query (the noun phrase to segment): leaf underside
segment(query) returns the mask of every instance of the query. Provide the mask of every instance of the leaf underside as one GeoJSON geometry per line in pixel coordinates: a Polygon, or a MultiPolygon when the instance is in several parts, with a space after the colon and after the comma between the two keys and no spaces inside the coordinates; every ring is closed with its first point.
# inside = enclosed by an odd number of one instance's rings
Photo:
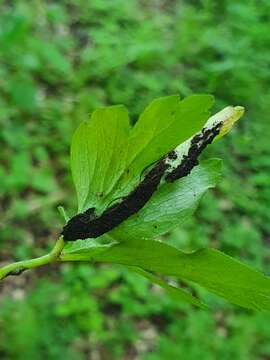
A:
{"type": "Polygon", "coordinates": [[[189,254],[183,252],[162,242],[150,240],[145,241],[141,240],[131,240],[108,246],[104,251],[97,253],[89,252],[85,250],[83,253],[63,254],[63,260],[72,258],[75,260],[91,260],[114,263],[141,268],[141,269],[165,276],[171,276],[196,283],[207,289],[212,293],[217,295],[234,304],[256,310],[270,310],[270,278],[215,249],[202,249],[189,254]]]}
{"type": "Polygon", "coordinates": [[[164,280],[150,272],[137,267],[129,267],[127,268],[133,272],[137,273],[147,279],[154,284],[155,284],[163,288],[169,296],[173,299],[177,301],[184,302],[189,304],[194,305],[200,308],[205,309],[208,307],[187,291],[178,287],[173,286],[169,284],[164,280]]]}

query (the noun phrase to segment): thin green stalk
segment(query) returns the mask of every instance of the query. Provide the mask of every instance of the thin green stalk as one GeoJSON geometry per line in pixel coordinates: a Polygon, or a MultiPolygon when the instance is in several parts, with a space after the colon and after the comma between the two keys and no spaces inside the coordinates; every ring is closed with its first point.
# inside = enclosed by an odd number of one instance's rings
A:
{"type": "Polygon", "coordinates": [[[63,249],[64,245],[64,241],[62,235],[56,242],[54,248],[47,254],[43,256],[36,258],[12,263],[1,268],[0,269],[0,280],[2,280],[6,277],[10,275],[18,275],[22,273],[23,271],[37,267],[54,262],[58,261],[59,256],[61,253],[63,249]]]}

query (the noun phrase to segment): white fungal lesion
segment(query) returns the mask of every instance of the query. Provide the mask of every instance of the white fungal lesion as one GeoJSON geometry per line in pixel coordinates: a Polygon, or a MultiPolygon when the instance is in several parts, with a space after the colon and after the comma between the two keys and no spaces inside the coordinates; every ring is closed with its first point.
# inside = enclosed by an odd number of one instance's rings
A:
{"type": "Polygon", "coordinates": [[[242,116],[244,113],[244,108],[241,106],[228,106],[208,119],[207,124],[206,122],[206,127],[210,127],[214,126],[218,123],[221,123],[221,129],[219,135],[214,139],[216,140],[228,133],[233,126],[235,122],[239,120],[242,116]]]}
{"type": "Polygon", "coordinates": [[[226,134],[237,120],[244,114],[244,108],[239,106],[234,107],[232,106],[228,106],[208,119],[202,130],[181,144],[168,154],[165,160],[169,166],[164,177],[166,181],[173,181],[188,174],[197,163],[197,158],[207,145],[211,143],[226,134]],[[179,171],[178,177],[176,174],[177,168],[179,171]],[[175,156],[168,156],[173,153],[175,156]]]}
{"type": "Polygon", "coordinates": [[[193,168],[198,164],[198,158],[201,153],[208,144],[227,133],[235,122],[243,115],[243,108],[237,107],[228,107],[220,112],[209,118],[202,130],[170,152],[149,169],[142,180],[132,192],[113,205],[107,208],[100,216],[96,217],[94,208],[90,208],[83,213],[78,214],[68,221],[64,227],[62,233],[65,240],[71,240],[91,238],[95,238],[104,234],[120,224],[129,217],[137,212],[146,204],[162,182],[173,182],[189,174],[193,168]]]}

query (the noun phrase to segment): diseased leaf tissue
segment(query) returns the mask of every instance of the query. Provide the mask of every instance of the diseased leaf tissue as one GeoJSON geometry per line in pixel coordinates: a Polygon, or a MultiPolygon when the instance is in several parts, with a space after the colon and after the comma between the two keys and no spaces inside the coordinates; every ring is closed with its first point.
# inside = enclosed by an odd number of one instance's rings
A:
{"type": "MultiPolygon", "coordinates": [[[[208,110],[213,102],[212,97],[207,95],[193,95],[181,101],[175,96],[160,98],[151,103],[142,115],[134,128],[128,131],[127,114],[122,107],[110,107],[99,111],[103,118],[94,114],[94,118],[84,125],[84,136],[78,141],[75,133],[72,152],[78,154],[73,167],[80,170],[80,178],[75,178],[75,183],[78,195],[82,191],[86,194],[85,199],[89,198],[92,190],[85,164],[95,163],[91,175],[92,181],[108,182],[111,186],[109,193],[103,186],[103,192],[96,194],[97,198],[105,197],[99,202],[106,204],[106,198],[111,200],[112,205],[108,206],[99,214],[99,205],[95,200],[88,204],[88,208],[71,218],[64,227],[62,233],[66,241],[74,241],[79,239],[96,238],[112,230],[143,208],[148,202],[155,192],[165,184],[174,182],[188,175],[198,163],[198,158],[202,151],[215,139],[227,132],[236,120],[243,115],[243,107],[228,107],[210,119],[208,110]],[[103,158],[95,148],[102,147],[99,143],[100,139],[93,138],[93,133],[99,134],[103,133],[104,148],[110,153],[109,159],[104,152],[104,163],[106,163],[106,170],[110,167],[110,172],[106,171],[102,168],[103,158]],[[142,160],[138,161],[141,153],[152,154],[148,161],[156,160],[155,164],[147,163],[148,169],[141,180],[141,168],[142,160]],[[106,148],[105,143],[117,145],[111,142],[111,135],[123,145],[115,149],[106,148]],[[95,179],[95,169],[99,169],[99,177],[95,179]],[[141,151],[136,153],[136,143],[135,138],[141,151]],[[156,141],[157,137],[161,143],[160,147],[156,141]],[[107,126],[107,131],[99,129],[107,126]],[[166,138],[159,137],[162,132],[166,138]],[[146,139],[142,145],[141,138],[146,139]],[[128,176],[132,169],[132,177],[128,176]],[[90,130],[90,137],[86,136],[90,130]],[[138,165],[136,170],[136,160],[138,165]]],[[[83,208],[79,203],[79,209],[83,208]]]]}
{"type": "Polygon", "coordinates": [[[215,249],[201,249],[187,253],[155,238],[166,233],[186,220],[194,211],[201,197],[207,190],[215,185],[220,175],[220,162],[217,158],[199,162],[199,156],[206,146],[226,134],[243,113],[244,108],[230,106],[211,117],[208,109],[213,105],[213,97],[206,95],[193,95],[181,101],[175,96],[161,98],[154,101],[146,108],[133,128],[129,125],[127,112],[123,106],[115,106],[97,110],[92,116],[89,122],[84,123],[76,130],[71,147],[71,167],[78,198],[78,214],[68,221],[62,232],[66,242],[60,257],[61,261],[98,261],[124,265],[165,289],[168,294],[180,300],[201,307],[205,307],[197,298],[184,289],[173,287],[158,276],[173,276],[186,282],[191,286],[195,283],[234,304],[251,309],[270,310],[270,278],[215,249]]]}

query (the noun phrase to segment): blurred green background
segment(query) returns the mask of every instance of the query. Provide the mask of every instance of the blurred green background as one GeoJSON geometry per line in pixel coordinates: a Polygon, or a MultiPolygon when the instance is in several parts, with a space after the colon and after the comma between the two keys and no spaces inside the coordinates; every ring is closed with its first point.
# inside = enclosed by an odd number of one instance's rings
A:
{"type": "MultiPolygon", "coordinates": [[[[218,0],[185,1],[169,0],[68,0],[56,1],[34,0],[2,1],[0,5],[0,207],[0,262],[43,255],[52,245],[63,223],[56,209],[59,204],[65,205],[72,215],[76,202],[69,169],[69,145],[72,133],[80,121],[87,119],[94,108],[104,105],[123,103],[128,107],[133,121],[152,98],[177,93],[186,96],[195,92],[213,93],[217,99],[215,111],[227,105],[243,105],[247,108],[246,116],[228,136],[208,149],[205,156],[221,157],[224,161],[223,178],[218,187],[205,196],[195,216],[182,227],[167,236],[176,246],[189,250],[211,245],[270,274],[270,185],[270,124],[269,120],[270,100],[270,0],[218,0]]],[[[61,267],[51,266],[8,279],[0,285],[0,359],[45,359],[90,360],[133,359],[151,360],[168,359],[202,360],[223,359],[270,359],[270,315],[252,312],[232,306],[200,289],[197,293],[212,306],[209,311],[202,311],[173,301],[158,288],[119,266],[66,264],[61,267]]]]}

